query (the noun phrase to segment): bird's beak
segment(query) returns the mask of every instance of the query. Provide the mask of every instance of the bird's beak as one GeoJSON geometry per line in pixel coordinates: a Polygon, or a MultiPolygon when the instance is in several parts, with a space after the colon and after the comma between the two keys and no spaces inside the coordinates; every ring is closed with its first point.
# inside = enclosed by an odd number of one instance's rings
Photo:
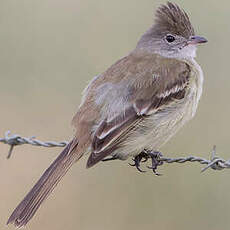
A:
{"type": "Polygon", "coordinates": [[[208,42],[209,41],[205,38],[200,36],[191,36],[188,41],[188,43],[187,41],[188,45],[192,44],[193,45],[204,43],[208,42]]]}

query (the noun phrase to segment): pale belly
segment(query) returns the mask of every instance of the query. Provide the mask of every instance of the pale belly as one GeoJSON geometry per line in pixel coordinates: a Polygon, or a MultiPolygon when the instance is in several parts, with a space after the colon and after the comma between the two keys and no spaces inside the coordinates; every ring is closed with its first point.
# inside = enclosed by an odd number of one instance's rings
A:
{"type": "Polygon", "coordinates": [[[137,127],[133,134],[127,138],[127,139],[124,143],[123,153],[119,154],[121,159],[126,159],[131,156],[135,156],[139,154],[143,149],[158,151],[160,147],[166,143],[171,137],[175,135],[178,130],[187,122],[193,117],[194,112],[191,107],[192,107],[191,102],[183,105],[167,108],[157,113],[145,118],[137,127]]]}
{"type": "Polygon", "coordinates": [[[131,156],[135,156],[145,149],[151,150],[158,151],[160,147],[168,141],[171,137],[175,135],[178,130],[188,121],[193,117],[193,112],[191,106],[191,101],[183,105],[178,105],[174,107],[166,108],[160,112],[157,113],[145,118],[137,126],[135,130],[133,130],[131,135],[129,135],[123,143],[121,147],[112,153],[117,157],[124,160],[131,156]]]}

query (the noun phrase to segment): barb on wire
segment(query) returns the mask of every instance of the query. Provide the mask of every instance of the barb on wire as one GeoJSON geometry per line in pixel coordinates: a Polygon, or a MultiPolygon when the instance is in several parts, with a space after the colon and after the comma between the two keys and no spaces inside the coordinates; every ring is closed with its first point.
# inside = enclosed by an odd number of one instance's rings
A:
{"type": "Polygon", "coordinates": [[[203,172],[210,168],[214,170],[220,170],[228,168],[230,168],[230,158],[229,160],[225,160],[221,158],[216,155],[216,146],[214,146],[212,151],[211,158],[210,160],[204,158],[192,156],[175,158],[170,158],[162,157],[161,156],[160,161],[168,163],[177,163],[194,162],[198,162],[201,164],[205,164],[208,166],[206,166],[200,171],[203,172]]]}
{"type": "MultiPolygon", "coordinates": [[[[159,162],[170,163],[168,164],[175,163],[196,162],[206,165],[202,170],[201,172],[203,172],[210,168],[214,170],[220,170],[228,168],[230,168],[230,158],[229,160],[225,160],[221,158],[216,155],[216,147],[215,145],[212,151],[211,158],[210,160],[204,158],[193,156],[184,157],[172,158],[161,156],[157,159],[159,162]]],[[[44,142],[36,139],[35,138],[34,136],[28,138],[15,134],[10,135],[10,131],[7,131],[4,138],[0,138],[0,144],[2,141],[2,143],[10,145],[10,148],[7,157],[7,159],[9,159],[15,146],[19,145],[28,144],[35,146],[50,147],[63,147],[67,145],[68,143],[67,141],[57,142],[52,141],[48,141],[44,142]]]]}

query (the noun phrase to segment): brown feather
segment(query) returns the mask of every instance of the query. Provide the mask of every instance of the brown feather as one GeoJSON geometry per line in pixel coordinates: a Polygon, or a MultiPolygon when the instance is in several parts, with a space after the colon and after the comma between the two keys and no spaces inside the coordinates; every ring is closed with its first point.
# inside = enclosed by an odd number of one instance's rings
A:
{"type": "Polygon", "coordinates": [[[186,12],[179,7],[179,6],[174,3],[169,2],[165,5],[160,6],[156,12],[156,18],[154,27],[155,29],[155,33],[158,31],[160,33],[164,32],[184,36],[185,38],[189,38],[189,37],[194,35],[194,29],[186,12]]]}
{"type": "Polygon", "coordinates": [[[116,116],[112,121],[106,122],[108,121],[103,121],[96,131],[92,142],[92,152],[87,162],[87,168],[91,167],[109,155],[119,146],[118,144],[118,140],[122,140],[121,139],[123,133],[127,133],[127,131],[131,126],[134,122],[138,120],[138,116],[134,108],[132,107],[131,107],[126,110],[124,114],[120,114],[117,118],[116,116]]]}

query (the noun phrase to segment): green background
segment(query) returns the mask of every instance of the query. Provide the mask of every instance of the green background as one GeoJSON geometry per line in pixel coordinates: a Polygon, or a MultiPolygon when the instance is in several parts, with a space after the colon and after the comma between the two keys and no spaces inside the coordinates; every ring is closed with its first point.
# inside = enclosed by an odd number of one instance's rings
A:
{"type": "MultiPolygon", "coordinates": [[[[0,0],[0,137],[7,130],[26,136],[35,136],[42,140],[70,140],[73,133],[70,122],[79,105],[82,91],[92,77],[102,72],[117,60],[125,55],[135,47],[137,41],[145,30],[151,25],[155,8],[166,1],[110,0],[0,0]]],[[[135,230],[155,229],[162,230],[196,229],[221,230],[229,229],[230,221],[230,171],[210,171],[200,174],[202,166],[198,164],[166,165],[160,168],[161,177],[156,177],[149,172],[144,174],[139,173],[133,168],[128,166],[128,161],[100,163],[90,170],[85,170],[86,157],[75,165],[40,209],[27,228],[33,230],[47,229],[54,230],[71,230],[76,229],[87,230],[116,229],[135,230]]],[[[228,0],[180,1],[175,1],[188,12],[197,33],[207,38],[210,42],[199,47],[197,59],[203,69],[205,77],[203,95],[195,118],[180,131],[161,151],[167,156],[186,156],[190,154],[208,158],[213,145],[216,144],[219,155],[226,159],[230,158],[229,143],[229,101],[230,79],[229,72],[230,4],[228,0]]],[[[57,148],[51,149],[28,146],[20,146],[16,148],[11,159],[6,161],[8,146],[0,144],[0,229],[14,229],[13,225],[6,228],[5,223],[11,212],[61,150],[57,148]]]]}

